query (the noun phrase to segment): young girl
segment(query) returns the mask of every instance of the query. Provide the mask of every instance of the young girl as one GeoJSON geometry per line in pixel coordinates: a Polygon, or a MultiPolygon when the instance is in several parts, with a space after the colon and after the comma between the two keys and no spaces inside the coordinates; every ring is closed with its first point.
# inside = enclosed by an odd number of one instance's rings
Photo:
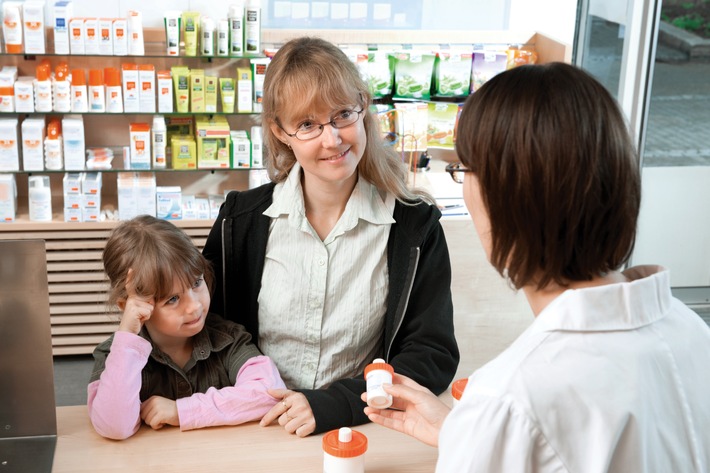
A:
{"type": "Polygon", "coordinates": [[[103,436],[114,439],[126,439],[138,430],[142,420],[156,430],[167,425],[179,426],[183,430],[219,425],[234,425],[259,419],[278,402],[266,390],[285,387],[275,365],[250,342],[251,337],[242,326],[208,312],[213,274],[209,264],[185,233],[167,221],[148,216],[141,216],[120,224],[110,235],[103,253],[103,264],[110,282],[110,302],[123,311],[119,328],[110,338],[98,345],[94,352],[95,363],[88,390],[88,405],[90,418],[96,431],[103,436]]]}

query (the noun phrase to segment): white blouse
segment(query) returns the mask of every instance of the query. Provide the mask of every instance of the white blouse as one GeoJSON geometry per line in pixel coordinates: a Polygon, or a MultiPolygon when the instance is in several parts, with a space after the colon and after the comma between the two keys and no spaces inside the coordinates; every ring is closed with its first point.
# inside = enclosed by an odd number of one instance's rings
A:
{"type": "Polygon", "coordinates": [[[259,297],[259,346],[276,364],[288,388],[315,389],[325,387],[336,380],[354,376],[379,355],[384,330],[384,317],[388,292],[387,244],[395,201],[390,194],[384,200],[373,185],[360,178],[339,220],[329,235],[322,241],[307,220],[300,181],[301,167],[296,164],[285,181],[276,186],[272,205],[263,214],[272,218],[259,297]]]}

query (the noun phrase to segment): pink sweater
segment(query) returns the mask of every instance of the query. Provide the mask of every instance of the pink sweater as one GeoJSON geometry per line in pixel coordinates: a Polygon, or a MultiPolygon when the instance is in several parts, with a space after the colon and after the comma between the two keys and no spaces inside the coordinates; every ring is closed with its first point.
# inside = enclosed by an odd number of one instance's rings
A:
{"type": "MultiPolygon", "coordinates": [[[[88,402],[89,416],[96,431],[104,437],[115,439],[125,439],[136,433],[141,424],[140,407],[141,372],[152,350],[150,342],[132,333],[119,331],[115,333],[111,351],[99,380],[88,385],[88,402]]],[[[261,419],[278,401],[267,393],[268,388],[286,388],[272,360],[265,356],[256,356],[248,360],[239,371],[235,385],[220,389],[210,388],[204,393],[198,393],[176,400],[181,431],[220,425],[234,425],[261,419]]]]}

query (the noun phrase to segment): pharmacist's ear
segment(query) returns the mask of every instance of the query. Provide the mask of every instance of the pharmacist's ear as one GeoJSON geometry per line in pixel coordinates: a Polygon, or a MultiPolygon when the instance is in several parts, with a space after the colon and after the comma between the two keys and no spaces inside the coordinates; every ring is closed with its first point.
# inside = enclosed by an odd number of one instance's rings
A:
{"type": "Polygon", "coordinates": [[[120,300],[119,299],[116,303],[117,306],[122,312],[125,308],[126,304],[126,300],[124,299],[120,300]]]}

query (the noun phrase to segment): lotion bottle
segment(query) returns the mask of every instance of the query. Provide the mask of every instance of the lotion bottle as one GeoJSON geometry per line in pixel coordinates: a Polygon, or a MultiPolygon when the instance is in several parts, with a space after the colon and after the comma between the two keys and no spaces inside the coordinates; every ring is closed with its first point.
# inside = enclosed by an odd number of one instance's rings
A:
{"type": "Polygon", "coordinates": [[[232,56],[238,56],[244,54],[244,5],[242,1],[238,1],[237,3],[229,6],[229,54],[232,56]]]}
{"type": "Polygon", "coordinates": [[[151,131],[152,135],[152,165],[153,169],[165,169],[167,166],[166,150],[167,130],[165,120],[163,115],[155,115],[153,119],[153,123],[151,131]]]}
{"type": "Polygon", "coordinates": [[[51,194],[50,181],[49,176],[36,175],[28,177],[29,217],[30,221],[52,222],[51,194]]]}
{"type": "Polygon", "coordinates": [[[90,112],[99,113],[104,113],[106,110],[105,89],[103,73],[103,69],[91,69],[89,72],[89,85],[88,89],[89,109],[90,112]]]}
{"type": "Polygon", "coordinates": [[[45,152],[45,168],[48,170],[59,170],[63,169],[63,146],[61,132],[61,122],[57,119],[51,119],[47,126],[47,135],[44,142],[45,152]]]}
{"type": "Polygon", "coordinates": [[[36,67],[36,78],[33,85],[35,101],[35,110],[38,112],[52,112],[53,108],[52,93],[52,83],[50,78],[51,70],[49,64],[43,63],[36,67]]]}
{"type": "Polygon", "coordinates": [[[247,54],[259,54],[261,51],[261,4],[260,0],[247,0],[244,15],[244,40],[245,50],[247,54]]]}
{"type": "Polygon", "coordinates": [[[88,94],[84,69],[72,69],[71,90],[71,113],[83,113],[88,112],[88,94]]]}
{"type": "Polygon", "coordinates": [[[71,111],[71,85],[69,79],[69,71],[67,63],[63,62],[55,66],[55,71],[53,83],[54,107],[54,112],[59,112],[66,113],[71,111]]]}

